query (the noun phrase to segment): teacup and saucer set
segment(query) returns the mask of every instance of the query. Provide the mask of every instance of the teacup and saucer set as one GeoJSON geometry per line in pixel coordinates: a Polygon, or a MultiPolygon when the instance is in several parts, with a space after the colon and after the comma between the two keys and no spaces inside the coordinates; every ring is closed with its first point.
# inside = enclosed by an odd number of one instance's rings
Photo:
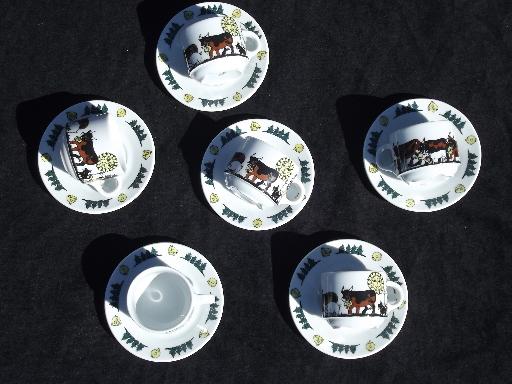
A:
{"type": "Polygon", "coordinates": [[[376,246],[360,240],[346,239],[332,241],[318,246],[303,258],[295,270],[289,286],[289,302],[292,318],[302,336],[315,348],[331,356],[346,359],[357,359],[377,353],[390,344],[400,331],[406,319],[408,303],[408,289],[403,275],[396,263],[388,254],[376,246]]]}
{"type": "Polygon", "coordinates": [[[230,4],[215,2],[206,2],[191,6],[183,10],[172,18],[161,33],[156,49],[156,64],[158,73],[162,82],[170,94],[181,103],[193,109],[205,111],[219,111],[232,108],[242,103],[253,95],[264,80],[269,65],[269,48],[263,30],[249,14],[230,4]]]}
{"type": "Polygon", "coordinates": [[[384,111],[372,124],[365,139],[363,150],[364,167],[371,183],[378,193],[391,203],[403,209],[416,212],[432,212],[448,207],[462,198],[470,189],[476,180],[481,164],[481,148],[477,133],[469,120],[457,109],[441,101],[429,99],[412,99],[395,104],[384,111]]]}
{"type": "Polygon", "coordinates": [[[142,119],[130,109],[115,102],[100,100],[94,100],[76,104],[62,112],[52,120],[42,137],[39,147],[38,158],[39,171],[44,185],[57,201],[69,208],[83,213],[98,214],[109,212],[122,208],[135,199],[144,189],[150,180],[155,164],[155,147],[150,131],[142,119]]]}
{"type": "Polygon", "coordinates": [[[201,165],[201,183],[205,197],[214,211],[228,223],[247,230],[265,230],[275,228],[286,223],[295,217],[307,203],[313,190],[315,172],[312,156],[304,141],[291,129],[274,121],[263,119],[252,119],[238,122],[226,128],[215,137],[206,150],[201,165]]]}
{"type": "Polygon", "coordinates": [[[195,250],[180,244],[172,243],[156,243],[139,248],[122,260],[112,274],[105,291],[105,315],[111,331],[118,342],[128,351],[138,357],[152,362],[167,362],[180,360],[190,356],[199,350],[211,339],[221,320],[224,302],[223,290],[219,276],[209,261],[195,250]]]}

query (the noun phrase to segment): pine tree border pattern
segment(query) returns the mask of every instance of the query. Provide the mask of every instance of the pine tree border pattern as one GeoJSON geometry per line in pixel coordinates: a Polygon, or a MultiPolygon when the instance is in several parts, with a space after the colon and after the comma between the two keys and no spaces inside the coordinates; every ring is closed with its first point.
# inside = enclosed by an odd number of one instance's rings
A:
{"type": "Polygon", "coordinates": [[[308,274],[321,260],[316,261],[316,260],[307,257],[307,261],[302,264],[304,265],[300,268],[300,272],[297,273],[297,277],[301,280],[301,285],[308,274]]]}
{"type": "Polygon", "coordinates": [[[310,175],[311,177],[310,170],[310,169],[308,165],[310,163],[306,160],[300,160],[299,158],[299,162],[301,167],[301,182],[305,184],[306,183],[311,182],[310,175]]]}
{"type": "Polygon", "coordinates": [[[55,173],[54,168],[52,165],[52,169],[46,172],[45,175],[46,177],[47,175],[48,180],[54,188],[57,191],[62,190],[66,190],[68,189],[64,188],[58,179],[55,173]]]}
{"type": "Polygon", "coordinates": [[[139,122],[137,120],[133,120],[129,122],[127,122],[131,127],[135,133],[136,134],[142,148],[142,142],[147,136],[147,135],[144,131],[144,129],[142,129],[140,124],[136,124],[139,122]]]}
{"type": "Polygon", "coordinates": [[[246,133],[247,132],[242,132],[240,128],[237,125],[234,130],[230,128],[226,131],[225,135],[224,135],[220,137],[222,145],[220,146],[222,147],[235,138],[241,135],[246,133]]]}
{"type": "Polygon", "coordinates": [[[262,36],[260,32],[256,27],[256,26],[252,24],[252,21],[249,21],[242,24],[247,30],[252,32],[256,34],[260,40],[262,37],[262,36]]]}
{"type": "Polygon", "coordinates": [[[393,334],[393,330],[396,329],[396,324],[400,322],[399,321],[398,318],[395,317],[393,312],[391,319],[388,324],[381,333],[376,336],[378,337],[382,337],[386,339],[390,339],[390,335],[393,334]]]}
{"type": "Polygon", "coordinates": [[[253,72],[247,83],[242,87],[242,89],[247,87],[248,88],[254,88],[255,84],[256,84],[261,72],[262,72],[261,68],[259,68],[257,64],[256,64],[253,72]]]}
{"type": "Polygon", "coordinates": [[[440,196],[434,198],[422,200],[420,201],[423,201],[429,209],[433,206],[435,206],[438,204],[443,204],[443,202],[448,202],[449,198],[448,197],[449,192],[446,193],[440,196]]]}
{"type": "Polygon", "coordinates": [[[393,189],[386,183],[382,177],[381,175],[381,181],[379,182],[377,186],[381,188],[382,190],[383,191],[387,193],[388,195],[391,194],[393,199],[396,198],[401,195],[393,189]]]}
{"type": "Polygon", "coordinates": [[[81,199],[85,201],[85,208],[87,209],[92,208],[90,209],[101,208],[102,206],[106,207],[108,206],[111,199],[110,197],[109,199],[101,200],[96,200],[81,199]]]}
{"type": "Polygon", "coordinates": [[[221,214],[226,216],[234,221],[239,221],[237,222],[242,223],[247,217],[240,215],[233,211],[225,205],[224,204],[224,208],[221,214]]]}
{"type": "Polygon", "coordinates": [[[119,301],[121,289],[124,282],[124,280],[123,280],[119,283],[115,283],[111,284],[110,295],[109,301],[109,305],[118,310],[119,310],[119,301]]]}
{"type": "Polygon", "coordinates": [[[347,254],[355,254],[366,257],[363,254],[363,249],[361,245],[360,245],[357,247],[356,245],[350,246],[348,243],[347,246],[342,245],[338,248],[338,252],[336,254],[346,253],[347,254]]]}
{"type": "Polygon", "coordinates": [[[122,340],[126,342],[126,344],[131,344],[132,349],[133,348],[136,348],[137,351],[141,351],[144,348],[148,346],[143,344],[142,343],[133,337],[125,327],[125,332],[123,336],[122,335],[122,340]]]}
{"type": "MultiPolygon", "coordinates": [[[[60,134],[64,128],[64,126],[56,124],[54,124],[54,129],[53,127],[51,131],[46,142],[53,150],[60,134]]],[[[66,127],[68,126],[66,123],[66,127]]]]}
{"type": "Polygon", "coordinates": [[[462,130],[464,127],[466,122],[459,117],[454,113],[453,112],[452,114],[450,109],[443,114],[438,114],[444,117],[454,125],[459,131],[462,135],[462,130]]]}
{"type": "Polygon", "coordinates": [[[171,49],[172,47],[172,43],[176,35],[183,25],[183,24],[172,23],[171,27],[170,27],[168,32],[167,33],[167,37],[163,39],[168,45],[171,49]]]}
{"type": "Polygon", "coordinates": [[[203,164],[204,170],[203,168],[203,173],[206,179],[205,184],[212,185],[215,189],[215,186],[213,180],[213,174],[215,162],[217,160],[212,160],[214,161],[207,162],[203,164]]]}
{"type": "Polygon", "coordinates": [[[287,132],[283,129],[275,128],[271,125],[264,131],[262,132],[268,133],[275,136],[279,138],[288,144],[290,143],[288,141],[289,137],[289,132],[287,132]]]}
{"type": "Polygon", "coordinates": [[[468,150],[468,160],[466,168],[463,176],[461,177],[463,178],[466,176],[473,176],[475,175],[474,171],[476,170],[475,164],[477,163],[475,159],[479,156],[473,153],[468,150]]]}
{"type": "Polygon", "coordinates": [[[383,131],[383,130],[379,131],[376,131],[370,132],[370,136],[368,146],[367,152],[374,156],[376,156],[376,150],[378,141],[383,131]]]}
{"type": "Polygon", "coordinates": [[[395,112],[395,118],[404,114],[414,112],[422,111],[419,107],[415,101],[411,104],[408,103],[407,106],[401,105],[397,106],[395,112]]]}
{"type": "Polygon", "coordinates": [[[298,319],[299,319],[299,323],[302,324],[302,329],[313,329],[309,323],[304,313],[302,306],[302,305],[299,301],[299,306],[298,306],[292,311],[296,313],[295,317],[298,319]]]}
{"type": "Polygon", "coordinates": [[[147,169],[141,165],[139,171],[133,182],[128,186],[128,190],[130,188],[136,189],[134,188],[139,188],[141,183],[145,176],[144,174],[147,172],[147,169]]]}
{"type": "Polygon", "coordinates": [[[389,280],[398,284],[398,285],[402,285],[402,282],[399,281],[399,277],[397,276],[395,271],[393,271],[393,267],[391,266],[385,266],[387,267],[383,267],[383,269],[386,273],[388,277],[389,280]]]}
{"type": "Polygon", "coordinates": [[[343,352],[347,353],[346,354],[350,351],[353,355],[356,351],[358,345],[359,347],[359,344],[355,345],[347,345],[335,343],[331,341],[330,341],[333,353],[338,352],[341,354],[343,352]]]}
{"type": "Polygon", "coordinates": [[[192,342],[193,338],[191,338],[191,339],[180,345],[172,347],[167,347],[164,349],[168,350],[170,355],[174,358],[176,354],[179,355],[183,352],[184,353],[186,353],[188,349],[192,350],[193,344],[192,342]]]}
{"type": "Polygon", "coordinates": [[[165,79],[172,88],[174,90],[182,89],[182,87],[178,84],[173,75],[170,69],[168,69],[161,74],[166,77],[165,78],[165,79]]]}
{"type": "Polygon", "coordinates": [[[199,16],[210,14],[223,14],[224,11],[221,4],[218,5],[214,5],[213,7],[209,5],[206,7],[202,6],[200,12],[199,16]]]}
{"type": "Polygon", "coordinates": [[[203,107],[207,106],[209,107],[213,106],[217,107],[218,105],[223,106],[225,101],[228,98],[226,97],[225,97],[221,99],[217,99],[213,100],[209,99],[199,98],[203,107]]]}
{"type": "Polygon", "coordinates": [[[92,115],[100,115],[108,113],[108,107],[104,103],[102,107],[98,104],[97,106],[91,105],[93,106],[87,105],[85,106],[83,115],[81,116],[92,115]]]}
{"type": "Polygon", "coordinates": [[[156,248],[155,250],[152,246],[151,251],[145,249],[141,251],[140,255],[135,255],[134,258],[134,266],[136,266],[149,259],[162,256],[157,252],[156,248]]]}
{"type": "Polygon", "coordinates": [[[281,211],[271,216],[270,216],[266,218],[270,218],[274,223],[277,223],[282,220],[294,211],[290,205],[281,211]]]}
{"type": "Polygon", "coordinates": [[[219,299],[216,295],[215,298],[215,302],[210,304],[209,312],[207,318],[205,322],[205,324],[210,320],[217,320],[218,316],[218,310],[219,304],[217,304],[217,301],[219,301],[219,299]]]}
{"type": "Polygon", "coordinates": [[[204,271],[206,267],[207,263],[202,261],[199,257],[194,256],[190,253],[187,253],[184,257],[180,257],[183,259],[187,261],[199,270],[204,277],[204,271]]]}

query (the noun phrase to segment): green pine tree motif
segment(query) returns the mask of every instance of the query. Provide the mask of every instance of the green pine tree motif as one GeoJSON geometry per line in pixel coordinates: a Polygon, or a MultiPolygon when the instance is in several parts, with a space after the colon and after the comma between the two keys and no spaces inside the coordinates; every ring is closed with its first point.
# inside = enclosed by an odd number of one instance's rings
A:
{"type": "Polygon", "coordinates": [[[396,283],[400,285],[402,285],[402,282],[399,281],[399,277],[397,275],[396,277],[396,272],[394,271],[392,266],[386,266],[388,267],[383,267],[383,268],[387,275],[389,280],[396,283]]]}
{"type": "Polygon", "coordinates": [[[125,327],[125,332],[122,338],[122,340],[126,342],[127,344],[131,344],[132,349],[133,348],[136,348],[137,351],[140,351],[147,346],[143,344],[132,336],[126,328],[125,327]]]}
{"type": "Polygon", "coordinates": [[[95,200],[81,199],[85,201],[85,208],[87,209],[91,208],[93,209],[97,208],[101,208],[102,206],[107,207],[111,198],[104,200],[99,200],[93,201],[95,200]]]}
{"type": "Polygon", "coordinates": [[[117,283],[111,284],[110,294],[109,303],[112,307],[117,309],[118,311],[119,309],[119,299],[122,286],[124,282],[124,281],[119,282],[121,283],[117,283]]]}
{"type": "Polygon", "coordinates": [[[322,260],[316,261],[314,259],[308,258],[307,259],[307,260],[300,269],[301,272],[296,273],[298,277],[301,281],[301,286],[305,278],[312,268],[322,260]]]}
{"type": "Polygon", "coordinates": [[[213,174],[215,162],[215,160],[212,160],[214,161],[204,163],[203,165],[204,169],[203,168],[203,173],[206,179],[205,183],[214,187],[215,188],[213,180],[213,174]]]}
{"type": "Polygon", "coordinates": [[[193,265],[204,275],[204,271],[206,267],[207,263],[202,261],[199,257],[194,256],[190,253],[188,253],[183,257],[180,258],[184,259],[193,265]]]}
{"type": "MultiPolygon", "coordinates": [[[[64,126],[56,124],[54,124],[54,129],[53,127],[46,141],[46,142],[53,150],[60,134],[64,128],[64,126]]],[[[66,127],[68,127],[68,124],[66,124],[66,127]]]]}
{"type": "Polygon", "coordinates": [[[412,105],[408,103],[407,106],[402,106],[404,105],[397,106],[396,110],[395,111],[395,118],[399,116],[407,113],[414,112],[423,111],[419,109],[419,107],[415,101],[412,104],[412,105]]]}
{"type": "Polygon", "coordinates": [[[382,337],[386,339],[389,339],[391,334],[393,334],[393,330],[396,328],[396,324],[400,322],[399,321],[398,318],[395,317],[393,313],[389,323],[388,324],[381,333],[376,336],[378,337],[382,337]]]}
{"type": "Polygon", "coordinates": [[[144,174],[147,172],[147,169],[141,165],[138,173],[134,180],[128,187],[129,188],[139,188],[142,181],[145,176],[144,174]]]}
{"type": "Polygon", "coordinates": [[[332,349],[333,352],[337,352],[341,353],[344,352],[347,354],[349,351],[353,353],[354,354],[359,344],[355,345],[347,345],[335,343],[331,341],[330,341],[332,349]]]}
{"type": "Polygon", "coordinates": [[[351,254],[355,254],[366,257],[363,254],[363,249],[361,245],[357,246],[356,245],[350,246],[348,243],[347,246],[341,245],[338,249],[338,250],[337,254],[344,253],[351,254]]]}
{"type": "Polygon", "coordinates": [[[46,172],[45,174],[48,178],[48,181],[52,183],[50,184],[55,187],[53,188],[58,191],[61,190],[66,190],[66,188],[64,188],[58,179],[55,173],[53,166],[52,165],[52,169],[46,172]]]}
{"type": "Polygon", "coordinates": [[[242,132],[238,126],[237,127],[236,125],[235,130],[231,129],[227,129],[225,135],[221,136],[221,139],[222,147],[229,142],[235,138],[241,135],[241,134],[245,134],[247,132],[242,132]]]}
{"type": "Polygon", "coordinates": [[[272,124],[270,127],[268,127],[266,131],[262,131],[271,134],[279,138],[289,144],[288,140],[289,138],[289,132],[286,132],[284,129],[274,128],[272,124]]]}
{"type": "Polygon", "coordinates": [[[152,247],[150,252],[149,250],[144,249],[139,255],[135,255],[134,258],[135,263],[134,266],[136,266],[145,261],[152,258],[159,257],[162,255],[158,254],[157,250],[152,247]]]}
{"type": "Polygon", "coordinates": [[[311,182],[311,178],[310,180],[311,174],[308,172],[310,172],[309,163],[307,160],[299,160],[301,168],[301,182],[305,184],[306,183],[311,182]]]}
{"type": "Polygon", "coordinates": [[[224,208],[222,212],[222,215],[226,215],[229,219],[230,218],[234,221],[239,221],[237,222],[241,223],[247,218],[244,216],[240,215],[236,213],[230,209],[225,205],[224,204],[224,208]]]}
{"type": "Polygon", "coordinates": [[[207,106],[209,107],[213,106],[217,107],[218,105],[223,106],[225,101],[227,98],[226,96],[225,98],[212,100],[209,99],[199,98],[201,101],[203,107],[207,106]]]}
{"type": "Polygon", "coordinates": [[[215,297],[215,302],[213,303],[210,304],[209,312],[206,320],[205,323],[205,325],[208,320],[216,320],[218,317],[218,312],[217,308],[220,306],[216,303],[219,299],[216,295],[215,297]]]}
{"type": "Polygon", "coordinates": [[[400,194],[394,190],[386,183],[382,177],[381,175],[381,180],[378,184],[378,188],[379,187],[385,192],[389,195],[391,194],[393,199],[399,196],[401,196],[401,194],[400,194]]]}
{"type": "Polygon", "coordinates": [[[282,220],[286,217],[293,212],[293,210],[291,206],[289,206],[287,207],[281,211],[267,218],[269,218],[275,223],[277,223],[282,220]]]}
{"type": "Polygon", "coordinates": [[[441,204],[444,202],[448,202],[449,198],[448,197],[449,192],[448,192],[445,194],[441,195],[441,196],[429,199],[422,200],[420,201],[424,201],[427,207],[430,208],[433,206],[436,206],[437,204],[441,204]]]}
{"type": "Polygon", "coordinates": [[[313,329],[309,323],[304,313],[301,303],[299,302],[300,305],[296,307],[296,308],[292,311],[296,313],[295,317],[298,319],[299,319],[299,323],[302,324],[302,329],[313,329]]]}
{"type": "Polygon", "coordinates": [[[375,131],[370,133],[370,135],[367,152],[371,154],[371,155],[376,156],[376,150],[378,141],[383,131],[383,130],[380,131],[375,131]]]}
{"type": "Polygon", "coordinates": [[[89,115],[99,115],[108,113],[108,107],[104,103],[102,107],[99,103],[97,106],[91,105],[86,105],[84,109],[84,114],[83,112],[82,116],[89,115]]]}
{"type": "Polygon", "coordinates": [[[220,5],[215,5],[213,6],[209,5],[206,7],[202,6],[200,12],[199,16],[209,14],[223,14],[223,11],[222,4],[218,4],[220,5]]]}
{"type": "Polygon", "coordinates": [[[252,24],[252,21],[249,21],[242,24],[246,29],[253,32],[254,32],[261,40],[262,36],[260,32],[256,27],[256,26],[252,24]]]}
{"type": "Polygon", "coordinates": [[[191,338],[191,339],[184,343],[174,347],[168,347],[164,349],[168,350],[172,357],[174,358],[176,354],[179,355],[183,352],[184,353],[186,353],[188,349],[192,350],[193,344],[192,342],[193,338],[191,338]]]}
{"type": "Polygon", "coordinates": [[[129,122],[127,122],[131,127],[137,136],[141,146],[142,146],[142,142],[147,136],[147,135],[141,127],[142,126],[136,123],[138,123],[137,120],[133,120],[129,122]]]}
{"type": "Polygon", "coordinates": [[[172,48],[172,43],[176,35],[183,25],[182,24],[172,23],[172,25],[167,33],[167,37],[163,39],[169,46],[170,47],[172,48]]]}
{"type": "Polygon", "coordinates": [[[171,86],[173,90],[182,89],[175,79],[170,69],[168,69],[161,74],[165,76],[165,80],[168,81],[169,85],[171,86]]]}
{"type": "Polygon", "coordinates": [[[246,87],[249,88],[254,88],[255,84],[256,84],[257,80],[260,76],[260,73],[263,71],[258,67],[257,63],[252,74],[250,78],[246,84],[242,87],[242,89],[246,87]]]}
{"type": "Polygon", "coordinates": [[[453,112],[452,114],[450,109],[443,114],[439,114],[444,117],[451,122],[458,129],[461,134],[463,129],[465,125],[465,121],[463,120],[454,113],[453,112]]]}
{"type": "Polygon", "coordinates": [[[467,164],[466,169],[463,176],[461,177],[463,178],[466,176],[474,176],[476,168],[475,165],[477,163],[475,159],[478,157],[477,155],[468,151],[468,160],[467,164]]]}

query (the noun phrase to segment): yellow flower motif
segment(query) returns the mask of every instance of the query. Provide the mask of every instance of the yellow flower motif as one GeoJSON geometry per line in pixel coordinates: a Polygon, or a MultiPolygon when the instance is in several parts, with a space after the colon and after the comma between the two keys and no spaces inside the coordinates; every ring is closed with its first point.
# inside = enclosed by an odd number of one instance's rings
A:
{"type": "Polygon", "coordinates": [[[125,116],[126,114],[126,109],[122,108],[119,108],[117,111],[117,117],[121,117],[120,118],[125,116]]]}
{"type": "Polygon", "coordinates": [[[431,112],[436,112],[438,110],[438,106],[432,101],[431,101],[428,106],[428,111],[431,112]]]}
{"type": "Polygon", "coordinates": [[[217,285],[217,279],[214,277],[212,277],[208,279],[207,282],[208,285],[213,288],[214,287],[217,285]]]}
{"type": "Polygon", "coordinates": [[[73,195],[67,195],[66,200],[67,198],[67,200],[70,205],[76,202],[77,201],[77,197],[73,195]]]}
{"type": "Polygon", "coordinates": [[[151,150],[143,150],[142,157],[146,160],[151,156],[152,152],[151,150]]]}
{"type": "Polygon", "coordinates": [[[200,330],[199,333],[199,338],[205,338],[209,336],[209,334],[208,330],[200,330]]]}
{"type": "Polygon", "coordinates": [[[217,146],[213,145],[212,144],[209,148],[210,153],[214,155],[217,155],[219,152],[219,148],[217,146]]]}
{"type": "Polygon", "coordinates": [[[316,346],[318,346],[324,341],[323,337],[322,337],[319,335],[314,335],[313,338],[313,342],[314,342],[316,346]]]}
{"type": "Polygon", "coordinates": [[[234,36],[238,36],[240,35],[240,31],[239,30],[238,25],[235,19],[229,16],[225,15],[222,19],[221,22],[221,26],[224,31],[229,33],[234,36]]]}
{"type": "Polygon", "coordinates": [[[466,190],[464,185],[460,184],[458,184],[455,188],[455,193],[462,193],[466,191],[464,190],[466,190]]]}
{"type": "Polygon", "coordinates": [[[377,262],[381,260],[382,259],[382,255],[381,252],[374,252],[371,257],[373,258],[371,259],[377,262]]]}
{"type": "Polygon", "coordinates": [[[233,95],[233,99],[238,102],[239,101],[240,101],[242,97],[241,93],[237,92],[233,95]]]}
{"type": "Polygon", "coordinates": [[[190,20],[194,15],[192,11],[188,10],[187,10],[183,12],[184,14],[184,16],[186,20],[190,20]]]}
{"type": "Polygon", "coordinates": [[[474,135],[471,135],[467,136],[465,140],[468,144],[473,145],[477,140],[475,136],[474,135]]]}
{"type": "Polygon", "coordinates": [[[67,118],[71,121],[73,121],[77,119],[77,113],[73,111],[70,111],[66,112],[66,114],[67,118]]]}
{"type": "Polygon", "coordinates": [[[219,200],[219,196],[217,194],[213,193],[210,196],[210,202],[213,203],[213,204],[218,202],[219,200]]]}
{"type": "Polygon", "coordinates": [[[251,121],[250,128],[252,131],[256,131],[260,129],[261,127],[261,126],[258,122],[254,121],[252,123],[251,121]]]}
{"type": "Polygon", "coordinates": [[[238,9],[233,10],[232,15],[233,18],[239,18],[241,15],[241,10],[237,8],[238,9]]]}
{"type": "Polygon", "coordinates": [[[375,350],[376,345],[375,344],[374,342],[370,340],[366,344],[366,349],[371,352],[371,351],[375,350]]]}
{"type": "Polygon", "coordinates": [[[170,245],[168,249],[168,254],[172,256],[175,256],[178,252],[178,251],[175,246],[171,245],[170,245]]]}
{"type": "Polygon", "coordinates": [[[302,295],[301,294],[299,290],[300,289],[294,288],[290,291],[290,293],[292,297],[297,299],[298,298],[302,295]]]}
{"type": "Polygon", "coordinates": [[[410,208],[414,206],[415,204],[415,203],[414,199],[409,198],[409,199],[406,200],[405,205],[410,208]]]}
{"type": "Polygon", "coordinates": [[[300,143],[294,146],[294,151],[298,153],[301,153],[304,149],[304,145],[300,143]]]}
{"type": "Polygon", "coordinates": [[[322,257],[323,256],[325,257],[331,255],[332,251],[330,248],[326,247],[322,247],[321,250],[322,257]]]}
{"type": "Polygon", "coordinates": [[[119,272],[123,275],[127,275],[129,272],[129,267],[123,264],[119,268],[119,272]]]}
{"type": "Polygon", "coordinates": [[[127,199],[127,195],[123,193],[121,193],[117,198],[117,200],[121,203],[125,202],[127,199]]]}
{"type": "Polygon", "coordinates": [[[263,223],[261,219],[259,218],[255,218],[257,219],[254,219],[252,223],[255,228],[259,228],[261,227],[263,223]]]}
{"type": "Polygon", "coordinates": [[[260,61],[264,59],[266,57],[267,53],[266,51],[263,50],[259,51],[256,55],[256,56],[260,61]]]}
{"type": "Polygon", "coordinates": [[[101,172],[104,173],[109,172],[113,170],[118,166],[118,162],[117,158],[114,154],[107,152],[103,152],[105,153],[101,153],[98,157],[98,160],[96,164],[97,169],[101,172]]]}
{"type": "Polygon", "coordinates": [[[368,277],[367,280],[367,284],[369,288],[373,290],[378,294],[384,292],[385,286],[384,282],[384,278],[382,276],[379,272],[371,272],[368,277]]]}
{"type": "Polygon", "coordinates": [[[389,122],[389,120],[387,116],[383,115],[379,117],[379,123],[383,126],[387,126],[389,122]]]}
{"type": "Polygon", "coordinates": [[[52,158],[51,157],[48,153],[45,153],[41,155],[41,157],[42,161],[47,162],[51,162],[52,158]]]}
{"type": "Polygon", "coordinates": [[[185,94],[184,97],[185,102],[189,103],[190,102],[195,98],[193,96],[189,94],[185,94]]]}
{"type": "Polygon", "coordinates": [[[113,326],[117,326],[121,325],[121,321],[118,315],[115,315],[112,319],[111,325],[113,326]]]}
{"type": "Polygon", "coordinates": [[[370,173],[374,173],[378,172],[378,166],[374,163],[370,163],[369,167],[369,171],[370,173]]]}
{"type": "Polygon", "coordinates": [[[286,181],[290,178],[294,171],[295,167],[295,166],[292,160],[286,157],[282,157],[284,158],[279,159],[276,164],[276,168],[279,173],[279,177],[283,180],[286,181]]]}
{"type": "Polygon", "coordinates": [[[150,354],[152,358],[156,358],[155,359],[159,357],[160,355],[160,349],[158,348],[154,348],[156,349],[151,350],[150,354]]]}

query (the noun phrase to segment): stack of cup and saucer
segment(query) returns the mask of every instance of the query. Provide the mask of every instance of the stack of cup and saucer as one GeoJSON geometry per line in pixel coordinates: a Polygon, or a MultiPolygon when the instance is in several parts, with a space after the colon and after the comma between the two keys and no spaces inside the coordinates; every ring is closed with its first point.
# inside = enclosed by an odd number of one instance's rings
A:
{"type": "Polygon", "coordinates": [[[251,97],[262,83],[268,69],[269,57],[269,50],[266,38],[260,26],[250,15],[238,8],[226,3],[207,2],[191,6],[176,14],[168,23],[162,32],[157,45],[156,58],[157,70],[162,82],[171,95],[186,106],[194,109],[206,111],[219,111],[235,107],[251,97]]]}
{"type": "Polygon", "coordinates": [[[62,112],[50,123],[42,137],[39,148],[38,162],[41,179],[54,198],[69,208],[83,213],[98,214],[109,212],[122,208],[134,200],[144,190],[150,179],[155,165],[155,147],[150,131],[142,119],[127,107],[113,102],[101,100],[93,100],[76,104],[62,112]]]}
{"type": "Polygon", "coordinates": [[[291,279],[289,291],[289,302],[291,314],[297,328],[304,338],[316,349],[331,356],[346,359],[362,358],[376,353],[387,347],[398,334],[406,319],[408,303],[408,291],[404,276],[395,262],[387,253],[375,246],[363,241],[352,239],[330,241],[319,246],[306,255],[297,266],[291,279]]]}
{"type": "Polygon", "coordinates": [[[149,361],[160,362],[168,362],[183,359],[198,351],[211,339],[221,320],[224,301],[222,286],[219,276],[208,260],[196,251],[183,245],[172,243],[156,243],[137,249],[121,261],[109,280],[105,293],[105,314],[112,333],[118,342],[128,351],[138,357],[149,361]]]}
{"type": "Polygon", "coordinates": [[[251,230],[265,230],[275,228],[293,219],[306,205],[313,190],[314,178],[314,166],[311,154],[303,140],[288,127],[274,121],[264,119],[243,120],[222,130],[210,143],[203,157],[201,169],[201,181],[204,195],[214,211],[227,222],[240,228],[251,230]]]}

